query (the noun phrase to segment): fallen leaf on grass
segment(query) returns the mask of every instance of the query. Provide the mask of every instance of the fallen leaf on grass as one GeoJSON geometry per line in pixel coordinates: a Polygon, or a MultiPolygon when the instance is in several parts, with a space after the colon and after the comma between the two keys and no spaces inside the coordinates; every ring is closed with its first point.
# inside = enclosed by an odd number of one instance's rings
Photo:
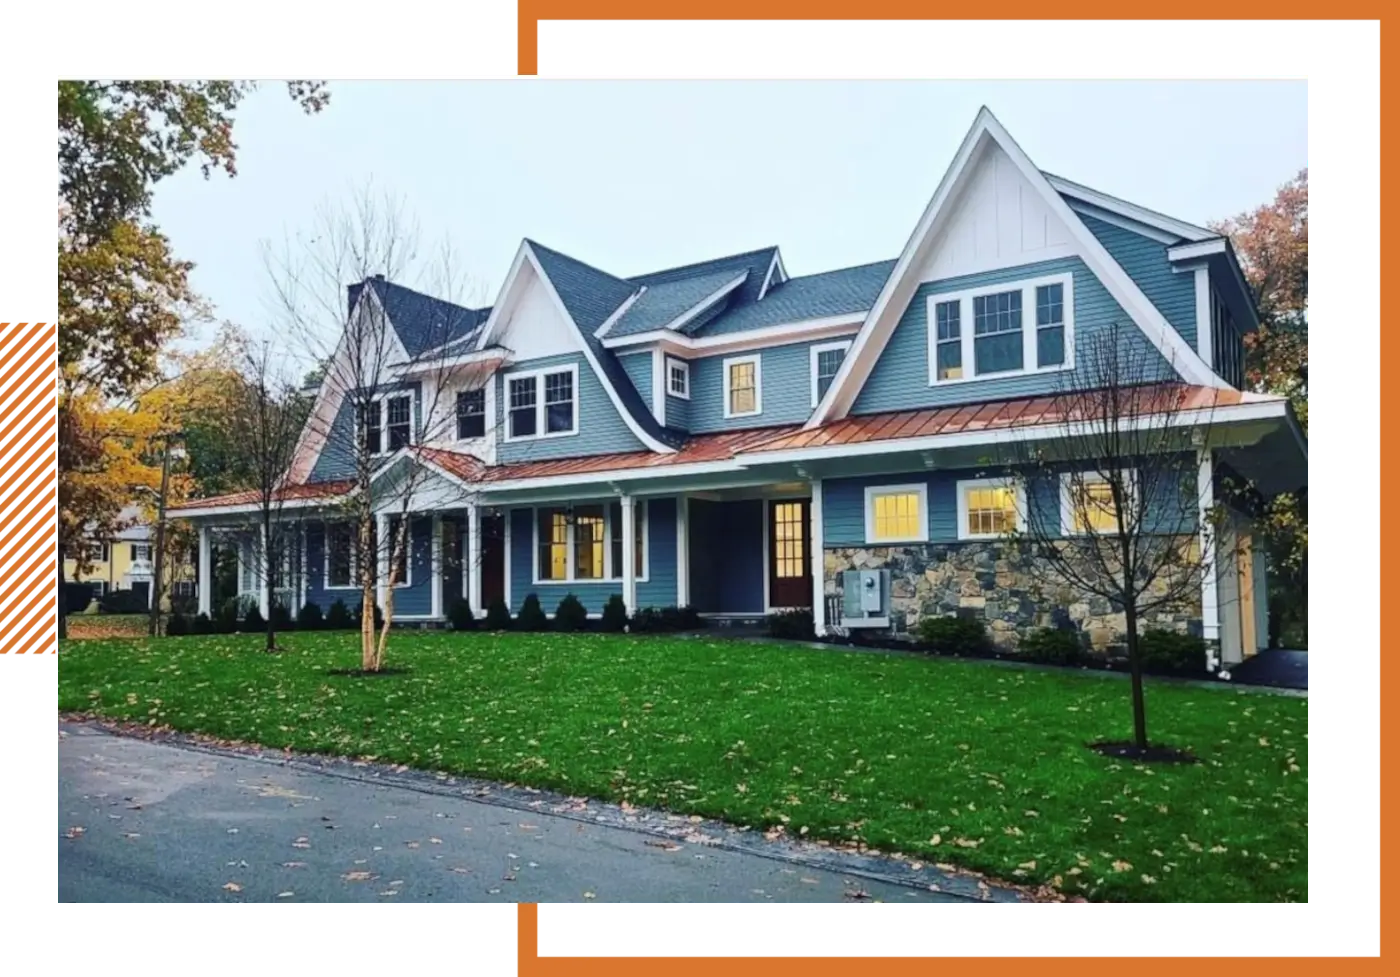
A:
{"type": "Polygon", "coordinates": [[[85,830],[82,826],[75,826],[68,829],[64,832],[64,837],[70,839],[76,839],[80,837],[84,834],[85,830]]]}
{"type": "Polygon", "coordinates": [[[277,894],[277,898],[289,898],[294,896],[296,894],[292,891],[285,891],[277,894]]]}
{"type": "Polygon", "coordinates": [[[364,881],[369,880],[375,877],[368,871],[353,871],[345,873],[341,876],[344,881],[364,881]]]}
{"type": "Polygon", "coordinates": [[[432,836],[429,840],[431,844],[439,845],[443,843],[441,839],[432,836]]]}
{"type": "Polygon", "coordinates": [[[584,899],[594,899],[596,898],[595,894],[591,891],[586,891],[582,894],[584,899]]]}
{"type": "Polygon", "coordinates": [[[282,867],[287,868],[298,868],[305,867],[307,863],[300,861],[291,861],[282,863],[282,867]]]}
{"type": "Polygon", "coordinates": [[[226,883],[222,886],[223,889],[232,892],[241,892],[243,887],[238,883],[230,881],[226,883]]]}
{"type": "Polygon", "coordinates": [[[662,849],[668,852],[674,852],[682,850],[682,846],[671,842],[656,840],[645,840],[645,845],[662,849]]]}

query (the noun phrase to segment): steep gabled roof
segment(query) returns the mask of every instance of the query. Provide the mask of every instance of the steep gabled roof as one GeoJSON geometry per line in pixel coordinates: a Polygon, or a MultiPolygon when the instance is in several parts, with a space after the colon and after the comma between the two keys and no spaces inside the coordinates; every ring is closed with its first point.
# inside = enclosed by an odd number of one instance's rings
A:
{"type": "Polygon", "coordinates": [[[705,337],[723,335],[780,324],[866,312],[871,308],[895,263],[894,259],[812,275],[795,277],[770,287],[762,301],[742,305],[736,304],[728,311],[704,324],[694,335],[705,337]]]}
{"type": "Polygon", "coordinates": [[[619,318],[608,327],[604,336],[619,337],[669,328],[685,333],[695,319],[682,323],[677,321],[729,286],[742,289],[750,272],[742,268],[737,274],[731,269],[645,286],[636,299],[619,318]]]}
{"type": "Polygon", "coordinates": [[[348,290],[349,308],[353,308],[364,288],[370,287],[379,299],[404,348],[411,358],[419,356],[427,350],[474,336],[489,316],[490,309],[475,310],[426,295],[376,276],[350,286],[348,290]]]}
{"type": "Polygon", "coordinates": [[[736,275],[742,271],[748,271],[748,278],[733,299],[736,305],[756,302],[770,268],[779,252],[775,245],[753,251],[732,255],[635,276],[628,279],[632,284],[652,286],[719,273],[736,275]]]}

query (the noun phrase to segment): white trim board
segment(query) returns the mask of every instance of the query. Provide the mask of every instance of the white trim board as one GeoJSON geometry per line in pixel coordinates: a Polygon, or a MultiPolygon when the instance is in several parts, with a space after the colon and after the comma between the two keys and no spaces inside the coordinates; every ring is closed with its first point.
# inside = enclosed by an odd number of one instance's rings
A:
{"type": "Polygon", "coordinates": [[[697,337],[661,330],[656,330],[603,340],[604,347],[612,349],[659,344],[669,353],[684,358],[728,352],[763,348],[813,340],[827,336],[853,334],[866,319],[866,311],[850,313],[784,323],[731,333],[697,337]]]}
{"type": "Polygon", "coordinates": [[[950,203],[972,178],[972,164],[986,144],[993,144],[1007,155],[1033,191],[1038,192],[1050,213],[1067,227],[1083,261],[1144,334],[1187,383],[1218,388],[1225,384],[1167,321],[1020,148],[985,106],[978,114],[879,295],[829,391],[805,425],[808,430],[847,415],[919,284],[918,274],[954,207],[950,203]]]}

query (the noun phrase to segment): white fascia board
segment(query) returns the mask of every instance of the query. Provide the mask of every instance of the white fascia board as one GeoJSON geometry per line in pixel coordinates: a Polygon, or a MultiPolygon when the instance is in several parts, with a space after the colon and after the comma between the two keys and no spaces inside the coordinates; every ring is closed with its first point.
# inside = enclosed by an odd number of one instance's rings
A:
{"type": "Polygon", "coordinates": [[[1092,205],[1106,211],[1190,241],[1200,241],[1220,236],[1215,232],[1168,216],[1149,209],[1092,189],[1055,175],[1042,172],[1043,178],[1055,191],[1092,205]]]}
{"type": "Polygon", "coordinates": [[[628,482],[641,480],[667,478],[678,478],[694,475],[744,471],[748,466],[731,460],[678,465],[650,466],[546,477],[503,480],[483,483],[479,488],[488,498],[495,493],[559,486],[573,486],[604,482],[628,482]]]}
{"type": "Polygon", "coordinates": [[[775,248],[775,254],[766,273],[758,295],[757,300],[761,301],[774,282],[774,275],[778,275],[778,283],[787,280],[787,275],[781,259],[781,253],[775,248]]]}
{"type": "MultiPolygon", "coordinates": [[[[168,516],[173,519],[187,519],[259,513],[262,508],[260,501],[238,505],[180,509],[169,511],[168,516]]],[[[274,504],[280,509],[293,509],[316,508],[351,498],[356,493],[352,490],[340,495],[330,495],[301,499],[287,500],[274,504]]]]}
{"type": "Polygon", "coordinates": [[[1222,237],[1212,240],[1202,241],[1179,245],[1168,249],[1167,255],[1170,262],[1179,262],[1197,260],[1218,254],[1224,254],[1227,249],[1226,239],[1222,237]]]}
{"type": "Polygon", "coordinates": [[[677,333],[656,330],[624,337],[614,337],[603,341],[604,347],[611,349],[658,344],[679,355],[711,355],[716,353],[758,348],[846,333],[859,327],[868,313],[856,312],[846,314],[791,322],[734,333],[703,337],[692,337],[677,333]]]}

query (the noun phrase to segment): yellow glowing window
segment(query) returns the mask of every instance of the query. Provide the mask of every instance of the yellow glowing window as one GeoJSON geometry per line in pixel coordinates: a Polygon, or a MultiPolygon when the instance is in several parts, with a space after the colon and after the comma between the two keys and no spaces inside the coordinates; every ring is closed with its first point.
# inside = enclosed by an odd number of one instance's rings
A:
{"type": "Polygon", "coordinates": [[[868,535],[871,542],[914,540],[924,538],[926,534],[923,529],[924,493],[918,489],[901,489],[871,493],[868,504],[869,528],[868,535]]]}
{"type": "Polygon", "coordinates": [[[742,414],[758,412],[757,363],[753,359],[728,363],[728,405],[730,414],[742,414]]]}
{"type": "Polygon", "coordinates": [[[603,506],[580,506],[575,508],[575,579],[588,580],[604,578],[605,527],[603,506]]]}
{"type": "Polygon", "coordinates": [[[774,539],[774,571],[777,578],[795,578],[807,576],[807,569],[805,551],[805,509],[801,503],[779,503],[774,505],[772,514],[774,539]]]}
{"type": "Polygon", "coordinates": [[[566,580],[568,575],[568,533],[569,529],[567,513],[563,509],[552,508],[538,510],[539,569],[540,580],[566,580]]]}
{"type": "Polygon", "coordinates": [[[965,511],[964,531],[966,536],[996,536],[1009,532],[1017,526],[1016,490],[1010,485],[968,487],[964,489],[965,511]]]}
{"type": "Polygon", "coordinates": [[[1116,533],[1118,529],[1118,517],[1110,483],[1106,481],[1085,481],[1072,486],[1073,499],[1071,505],[1074,532],[1116,533]]]}

